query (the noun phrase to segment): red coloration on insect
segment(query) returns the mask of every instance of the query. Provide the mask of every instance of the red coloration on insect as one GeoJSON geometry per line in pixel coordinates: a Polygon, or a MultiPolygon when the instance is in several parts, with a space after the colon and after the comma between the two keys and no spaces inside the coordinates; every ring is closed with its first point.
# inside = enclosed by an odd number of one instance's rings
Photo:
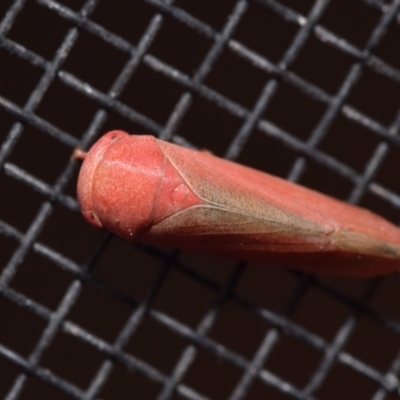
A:
{"type": "Polygon", "coordinates": [[[105,228],[128,240],[160,244],[250,261],[261,262],[320,273],[354,276],[380,275],[398,270],[400,266],[400,230],[392,224],[367,210],[344,203],[319,193],[270,175],[214,156],[206,152],[195,151],[158,140],[151,136],[131,136],[121,131],[112,131],[103,136],[88,152],[81,169],[78,184],[78,198],[84,216],[93,226],[105,228]]]}

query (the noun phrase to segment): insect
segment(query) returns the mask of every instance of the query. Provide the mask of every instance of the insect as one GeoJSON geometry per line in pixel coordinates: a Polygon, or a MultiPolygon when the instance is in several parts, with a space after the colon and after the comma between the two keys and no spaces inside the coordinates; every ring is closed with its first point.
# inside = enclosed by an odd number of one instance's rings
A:
{"type": "Polygon", "coordinates": [[[400,229],[378,215],[268,174],[214,156],[206,152],[196,151],[158,140],[152,136],[130,135],[122,131],[111,131],[98,140],[87,154],[81,151],[76,157],[84,159],[78,181],[78,199],[84,217],[92,226],[105,228],[127,240],[165,245],[248,261],[260,262],[318,273],[351,276],[369,276],[386,274],[400,269],[400,229]]]}

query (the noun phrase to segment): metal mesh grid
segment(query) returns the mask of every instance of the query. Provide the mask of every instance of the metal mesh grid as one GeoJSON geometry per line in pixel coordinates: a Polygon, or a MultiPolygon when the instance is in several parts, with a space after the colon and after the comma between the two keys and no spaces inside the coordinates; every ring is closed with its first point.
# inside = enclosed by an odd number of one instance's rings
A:
{"type": "Polygon", "coordinates": [[[398,397],[400,315],[397,308],[399,276],[370,280],[337,280],[241,264],[149,246],[129,246],[108,235],[92,231],[80,219],[73,189],[79,165],[68,159],[75,145],[86,148],[109,128],[125,128],[131,132],[150,132],[162,139],[193,147],[206,147],[225,157],[253,164],[376,210],[399,223],[400,187],[396,186],[399,140],[400,63],[394,45],[399,45],[400,1],[353,0],[332,19],[339,2],[324,0],[301,2],[265,0],[190,3],[170,0],[122,1],[116,10],[108,0],[15,0],[2,3],[0,28],[1,58],[0,108],[2,129],[0,154],[2,205],[0,216],[1,275],[0,279],[2,332],[0,336],[1,372],[0,393],[5,399],[34,398],[248,399],[273,398],[320,399],[355,398],[389,399],[398,397]],[[256,28],[258,13],[281,32],[252,42],[245,27],[256,28]],[[302,107],[297,111],[311,123],[302,129],[290,111],[290,98],[295,98],[315,110],[312,119],[302,107]],[[352,149],[350,134],[335,137],[346,123],[359,134],[352,149]],[[353,12],[356,19],[347,31],[334,23],[353,12]],[[48,27],[42,37],[25,32],[26,26],[48,27]],[[379,84],[366,89],[371,96],[363,103],[364,93],[356,90],[376,79],[379,84]],[[385,37],[395,36],[385,54],[385,37]],[[29,25],[32,15],[48,18],[29,25]],[[331,60],[346,58],[339,66],[331,60]],[[271,152],[282,151],[278,157],[270,157],[271,152]],[[313,68],[321,64],[320,77],[313,68]],[[200,41],[193,46],[192,35],[200,41]],[[296,128],[289,128],[293,117],[296,128]],[[375,98],[372,110],[367,105],[375,98]],[[86,40],[84,51],[78,47],[86,40]]]}

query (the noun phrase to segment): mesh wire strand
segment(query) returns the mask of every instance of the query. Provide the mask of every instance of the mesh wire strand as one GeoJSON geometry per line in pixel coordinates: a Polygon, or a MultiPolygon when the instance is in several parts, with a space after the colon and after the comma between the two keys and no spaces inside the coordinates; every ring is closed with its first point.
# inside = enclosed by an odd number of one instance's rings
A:
{"type": "Polygon", "coordinates": [[[87,148],[98,136],[110,112],[137,124],[163,139],[195,147],[189,140],[175,133],[196,98],[201,98],[240,120],[240,127],[228,146],[225,156],[235,160],[256,130],[283,143],[299,154],[287,178],[296,181],[300,179],[310,160],[350,182],[352,190],[348,198],[349,202],[358,202],[367,192],[381,199],[396,209],[400,209],[400,195],[373,179],[391,147],[399,148],[400,112],[389,127],[348,104],[349,95],[363,72],[368,69],[387,78],[395,85],[400,84],[400,71],[374,54],[374,50],[386,33],[390,25],[400,23],[400,0],[389,2],[369,0],[364,3],[381,14],[378,22],[371,32],[364,48],[360,48],[319,24],[328,7],[329,0],[316,0],[306,16],[275,0],[258,0],[257,3],[299,29],[279,61],[273,62],[233,38],[234,31],[253,2],[245,0],[237,1],[219,31],[169,0],[145,0],[155,12],[138,42],[133,44],[90,19],[100,0],[86,0],[78,12],[53,0],[36,0],[36,4],[72,24],[52,59],[47,59],[9,38],[8,34],[27,4],[27,0],[14,0],[0,23],[0,42],[3,49],[40,69],[42,76],[22,107],[0,93],[0,107],[16,119],[0,147],[0,165],[6,175],[44,196],[44,200],[26,231],[22,231],[0,219],[0,233],[18,245],[3,268],[0,277],[1,296],[34,314],[45,322],[45,328],[30,354],[26,358],[0,342],[0,355],[20,369],[4,398],[8,400],[29,396],[27,386],[30,379],[37,379],[62,391],[67,397],[86,400],[101,398],[101,391],[118,363],[161,385],[156,399],[170,399],[176,392],[180,398],[204,400],[208,397],[187,384],[184,379],[191,367],[199,350],[205,350],[237,368],[241,373],[229,397],[236,400],[250,398],[250,391],[256,380],[294,399],[318,399],[318,391],[336,363],[344,365],[376,383],[377,388],[372,397],[377,400],[399,391],[398,373],[400,366],[400,354],[393,354],[392,368],[383,372],[344,350],[361,317],[367,317],[395,335],[400,335],[400,321],[385,316],[369,307],[368,302],[378,289],[381,281],[374,279],[357,300],[311,276],[292,273],[297,282],[281,313],[261,307],[236,293],[235,288],[245,267],[239,263],[223,285],[192,269],[180,260],[178,252],[168,252],[149,246],[139,245],[142,251],[161,262],[162,268],[144,299],[137,301],[90,273],[110,240],[109,234],[104,236],[94,252],[84,265],[79,265],[63,254],[40,242],[38,238],[56,205],[78,213],[77,200],[63,192],[79,166],[73,162],[68,163],[52,186],[8,160],[27,127],[32,126],[72,150],[76,146],[87,148]],[[83,31],[107,43],[129,57],[107,92],[103,92],[62,67],[79,37],[83,31]],[[119,96],[141,64],[161,75],[182,88],[183,92],[164,126],[124,103],[119,96]],[[237,103],[203,83],[225,49],[271,75],[251,109],[237,103]],[[70,320],[69,314],[79,298],[85,285],[91,285],[130,306],[132,311],[114,342],[108,342],[70,320]],[[195,328],[153,307],[152,302],[172,269],[216,293],[215,301],[195,328]],[[148,52],[166,19],[176,20],[208,39],[212,44],[192,76],[169,65],[148,52]],[[30,250],[74,277],[56,309],[52,310],[9,286],[30,250]],[[326,107],[326,111],[305,142],[263,117],[264,113],[283,81],[326,107]],[[82,388],[40,364],[59,331],[72,336],[101,353],[105,357],[87,388],[82,388]],[[80,140],[35,113],[55,79],[93,101],[99,106],[80,140]],[[311,37],[352,58],[353,63],[334,96],[291,71],[291,66],[311,37]],[[127,352],[124,348],[147,316],[188,342],[170,374],[166,374],[151,364],[127,352]],[[232,302],[244,311],[270,324],[253,357],[249,359],[208,336],[227,300],[232,302]],[[340,116],[363,127],[380,140],[362,173],[317,148],[335,119],[340,116]],[[324,355],[305,387],[300,388],[269,370],[264,364],[283,334],[291,336],[324,355]],[[330,341],[291,320],[291,316],[310,288],[320,291],[352,310],[330,341]]]}

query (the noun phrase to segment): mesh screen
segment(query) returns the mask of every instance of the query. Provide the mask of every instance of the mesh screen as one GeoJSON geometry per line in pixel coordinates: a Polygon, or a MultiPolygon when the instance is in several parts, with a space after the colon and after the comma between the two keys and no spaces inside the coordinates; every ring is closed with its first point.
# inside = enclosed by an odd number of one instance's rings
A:
{"type": "Polygon", "coordinates": [[[315,276],[159,247],[127,244],[113,236],[90,228],[81,218],[74,194],[79,163],[70,159],[76,145],[86,149],[107,130],[120,128],[132,133],[150,133],[162,139],[197,148],[261,169],[371,209],[397,224],[400,220],[400,137],[400,0],[300,0],[142,0],[1,0],[0,5],[0,323],[0,397],[6,399],[232,399],[395,399],[399,398],[400,340],[400,280],[397,274],[377,279],[349,279],[315,276]]]}

